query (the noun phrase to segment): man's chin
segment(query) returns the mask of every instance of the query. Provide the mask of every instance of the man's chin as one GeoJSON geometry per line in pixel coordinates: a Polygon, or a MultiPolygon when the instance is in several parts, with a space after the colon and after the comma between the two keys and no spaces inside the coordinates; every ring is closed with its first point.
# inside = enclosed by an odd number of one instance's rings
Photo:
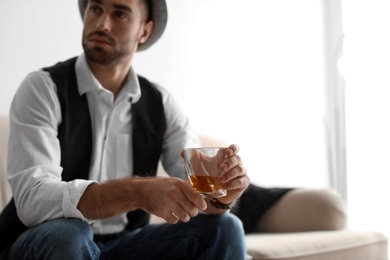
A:
{"type": "Polygon", "coordinates": [[[91,48],[90,48],[83,46],[84,52],[88,61],[102,65],[110,65],[120,63],[127,59],[130,55],[130,53],[125,51],[123,51],[107,50],[106,48],[99,46],[95,46],[91,48]]]}
{"type": "Polygon", "coordinates": [[[110,64],[114,61],[113,60],[112,56],[107,53],[103,48],[99,47],[95,47],[94,49],[90,50],[84,50],[86,57],[88,61],[104,65],[106,64],[110,64]]]}

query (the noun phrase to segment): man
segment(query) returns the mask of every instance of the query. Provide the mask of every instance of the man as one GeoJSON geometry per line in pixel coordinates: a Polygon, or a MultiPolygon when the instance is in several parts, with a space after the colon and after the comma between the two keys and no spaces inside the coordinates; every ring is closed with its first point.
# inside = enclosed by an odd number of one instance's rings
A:
{"type": "Polygon", "coordinates": [[[245,255],[245,242],[242,224],[237,217],[227,212],[249,186],[249,178],[239,156],[237,145],[230,145],[226,150],[227,157],[220,167],[225,170],[222,176],[223,188],[227,190],[227,196],[218,199],[204,199],[185,181],[183,160],[180,156],[181,148],[200,144],[191,128],[189,122],[166,90],[137,75],[132,67],[133,57],[137,51],[145,50],[158,40],[165,28],[167,17],[165,0],[78,0],[84,23],[82,42],[84,53],[80,56],[30,74],[22,83],[12,102],[10,116],[11,131],[9,145],[8,174],[14,197],[6,211],[12,213],[13,206],[17,209],[18,217],[27,228],[12,244],[9,253],[10,259],[188,259],[243,259],[245,255]],[[148,214],[154,214],[165,219],[168,224],[148,225],[148,214]],[[155,177],[159,158],[171,177],[155,177]]]}

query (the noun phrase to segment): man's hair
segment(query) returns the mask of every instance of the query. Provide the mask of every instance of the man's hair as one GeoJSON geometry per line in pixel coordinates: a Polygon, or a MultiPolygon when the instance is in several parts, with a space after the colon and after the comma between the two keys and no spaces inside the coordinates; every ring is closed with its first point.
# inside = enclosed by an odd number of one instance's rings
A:
{"type": "Polygon", "coordinates": [[[147,8],[148,14],[147,21],[152,21],[152,0],[143,0],[144,3],[147,8]]]}

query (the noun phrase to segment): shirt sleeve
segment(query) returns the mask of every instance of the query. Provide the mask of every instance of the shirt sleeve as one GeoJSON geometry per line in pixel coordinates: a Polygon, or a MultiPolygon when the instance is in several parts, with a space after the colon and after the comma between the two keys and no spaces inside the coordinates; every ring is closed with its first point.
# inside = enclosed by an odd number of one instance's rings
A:
{"type": "Polygon", "coordinates": [[[180,154],[184,147],[193,147],[200,146],[200,141],[198,136],[184,111],[175,100],[171,93],[160,86],[159,87],[163,97],[164,112],[165,112],[167,127],[164,137],[161,160],[163,168],[170,176],[177,177],[184,179],[187,179],[184,169],[184,161],[180,154]]]}
{"type": "Polygon", "coordinates": [[[77,208],[78,201],[86,188],[93,181],[83,180],[76,180],[69,182],[62,181],[62,167],[60,166],[61,156],[60,144],[57,135],[58,126],[61,122],[61,110],[57,95],[55,86],[48,73],[43,71],[38,71],[30,74],[24,79],[17,91],[11,104],[10,115],[10,130],[8,152],[8,177],[12,190],[19,218],[26,226],[33,226],[49,220],[67,217],[80,218],[86,220],[77,208]]]}

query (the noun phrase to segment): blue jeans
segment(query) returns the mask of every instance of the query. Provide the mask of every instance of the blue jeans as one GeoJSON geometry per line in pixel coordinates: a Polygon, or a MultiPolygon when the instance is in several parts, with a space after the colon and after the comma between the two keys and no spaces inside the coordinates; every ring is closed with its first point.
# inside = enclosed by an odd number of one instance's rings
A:
{"type": "Polygon", "coordinates": [[[245,259],[246,253],[245,237],[241,221],[234,214],[227,213],[220,215],[199,215],[186,223],[180,222],[174,225],[168,224],[154,224],[129,232],[125,232],[120,236],[103,244],[94,242],[92,229],[87,223],[77,219],[61,219],[47,222],[32,228],[23,233],[15,242],[10,250],[9,259],[137,259],[170,259],[215,259],[219,260],[230,259],[238,260],[245,259]]]}

